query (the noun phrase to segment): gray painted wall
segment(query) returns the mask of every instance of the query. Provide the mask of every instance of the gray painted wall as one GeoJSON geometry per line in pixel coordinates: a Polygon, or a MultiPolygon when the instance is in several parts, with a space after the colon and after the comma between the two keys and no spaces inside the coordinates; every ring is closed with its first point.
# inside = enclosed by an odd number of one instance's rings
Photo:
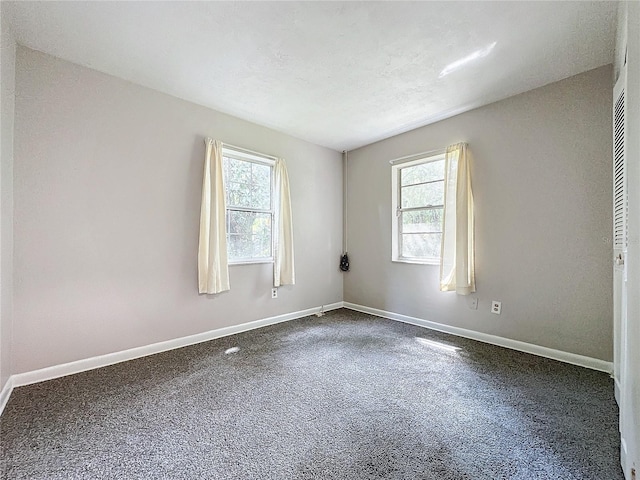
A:
{"type": "Polygon", "coordinates": [[[352,270],[345,276],[344,299],[348,302],[610,361],[612,357],[612,321],[611,214],[612,207],[611,124],[612,67],[606,66],[564,80],[350,152],[348,174],[349,253],[352,270]],[[476,259],[478,311],[467,308],[468,298],[438,291],[438,266],[391,263],[391,159],[437,149],[461,141],[468,141],[473,158],[472,179],[476,209],[476,259]],[[502,313],[499,317],[488,312],[491,300],[502,301],[502,313]]]}
{"type": "Polygon", "coordinates": [[[342,225],[341,155],[336,152],[19,46],[16,67],[15,170],[15,272],[13,373],[23,372],[335,302],[342,300],[342,275],[338,270],[342,225]],[[231,291],[214,297],[197,295],[197,245],[204,147],[203,137],[209,135],[222,141],[286,159],[290,176],[296,255],[296,286],[280,288],[278,299],[271,299],[272,265],[230,266],[231,291]]]}
{"type": "Polygon", "coordinates": [[[16,45],[6,15],[0,15],[2,24],[1,29],[0,73],[1,77],[0,118],[0,265],[0,391],[4,387],[11,374],[12,354],[12,332],[13,322],[12,309],[13,287],[13,139],[14,132],[15,66],[16,45]]]}

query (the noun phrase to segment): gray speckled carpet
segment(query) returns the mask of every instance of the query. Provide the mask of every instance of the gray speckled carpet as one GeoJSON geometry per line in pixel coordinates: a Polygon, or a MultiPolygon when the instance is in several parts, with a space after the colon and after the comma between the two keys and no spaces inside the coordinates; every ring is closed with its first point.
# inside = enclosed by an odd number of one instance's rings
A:
{"type": "Polygon", "coordinates": [[[7,479],[493,479],[615,480],[623,478],[619,465],[617,419],[612,380],[605,374],[347,310],[337,310],[322,318],[308,317],[84,373],[15,389],[0,421],[2,478],[7,479]],[[224,353],[233,346],[240,349],[234,353],[224,353]],[[433,342],[459,348],[453,351],[433,342]]]}

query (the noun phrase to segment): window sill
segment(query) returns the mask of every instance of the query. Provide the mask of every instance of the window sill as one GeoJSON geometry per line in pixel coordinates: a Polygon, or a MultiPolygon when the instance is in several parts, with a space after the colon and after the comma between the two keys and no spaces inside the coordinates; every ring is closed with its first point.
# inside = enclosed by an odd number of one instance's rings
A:
{"type": "Polygon", "coordinates": [[[270,264],[274,263],[274,259],[251,259],[247,260],[242,260],[238,261],[228,262],[229,267],[234,266],[248,265],[259,264],[270,264]]]}
{"type": "Polygon", "coordinates": [[[440,260],[438,259],[426,260],[417,259],[403,258],[392,259],[393,264],[394,263],[402,263],[415,264],[426,265],[439,266],[440,264],[440,260]]]}

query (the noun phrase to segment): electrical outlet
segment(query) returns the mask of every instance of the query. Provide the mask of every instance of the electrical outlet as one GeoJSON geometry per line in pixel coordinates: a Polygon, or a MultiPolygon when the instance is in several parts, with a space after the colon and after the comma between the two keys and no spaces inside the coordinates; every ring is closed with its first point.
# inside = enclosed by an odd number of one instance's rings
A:
{"type": "Polygon", "coordinates": [[[469,309],[476,310],[477,310],[478,306],[478,299],[475,297],[470,297],[467,302],[469,309]]]}
{"type": "Polygon", "coordinates": [[[631,471],[631,480],[636,480],[636,472],[635,468],[632,468],[631,471]]]}
{"type": "Polygon", "coordinates": [[[492,301],[491,308],[491,313],[493,313],[499,315],[501,314],[501,302],[499,301],[492,301]]]}
{"type": "Polygon", "coordinates": [[[276,298],[278,297],[278,289],[276,288],[272,288],[271,293],[271,298],[275,299],[276,298]]]}

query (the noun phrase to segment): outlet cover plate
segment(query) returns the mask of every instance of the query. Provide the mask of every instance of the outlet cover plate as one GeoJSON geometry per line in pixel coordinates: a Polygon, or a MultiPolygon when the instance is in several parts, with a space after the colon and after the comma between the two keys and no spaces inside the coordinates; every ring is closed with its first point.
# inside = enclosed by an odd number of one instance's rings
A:
{"type": "Polygon", "coordinates": [[[501,314],[501,302],[499,301],[492,301],[491,308],[491,313],[499,315],[501,314]]]}
{"type": "Polygon", "coordinates": [[[272,288],[271,293],[271,298],[275,299],[276,298],[278,297],[278,289],[276,288],[272,288]]]}

